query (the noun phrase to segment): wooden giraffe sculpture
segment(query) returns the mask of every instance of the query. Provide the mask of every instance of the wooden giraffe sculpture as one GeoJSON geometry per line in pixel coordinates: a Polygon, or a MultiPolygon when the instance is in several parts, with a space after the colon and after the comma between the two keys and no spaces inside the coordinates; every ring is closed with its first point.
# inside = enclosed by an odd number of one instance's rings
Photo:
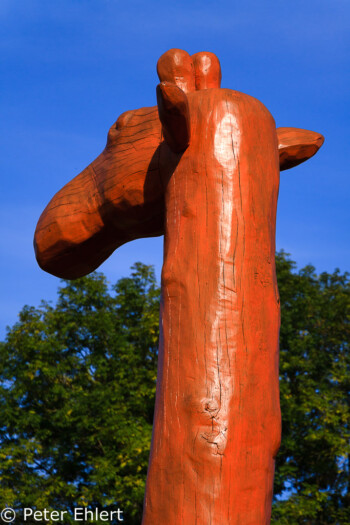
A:
{"type": "Polygon", "coordinates": [[[275,457],[280,443],[280,423],[278,355],[280,312],[275,269],[275,223],[280,171],[293,167],[314,155],[324,141],[319,133],[293,128],[276,128],[273,117],[261,102],[250,96],[228,89],[220,89],[221,73],[218,57],[207,51],[191,56],[183,50],[171,49],[158,60],[157,106],[124,112],[109,130],[107,145],[99,157],[54,196],[40,217],[35,234],[36,257],[41,268],[61,278],[73,279],[91,273],[121,245],[136,238],[164,235],[159,360],[153,434],[144,505],[143,525],[264,525],[270,522],[275,457]]]}

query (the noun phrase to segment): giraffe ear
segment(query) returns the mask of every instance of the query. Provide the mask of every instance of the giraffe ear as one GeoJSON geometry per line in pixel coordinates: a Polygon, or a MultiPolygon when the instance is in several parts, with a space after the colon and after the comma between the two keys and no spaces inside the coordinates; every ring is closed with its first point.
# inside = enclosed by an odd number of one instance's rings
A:
{"type": "Polygon", "coordinates": [[[187,96],[179,87],[172,83],[168,82],[161,82],[157,87],[157,101],[159,117],[162,125],[164,139],[173,152],[178,153],[184,152],[190,142],[190,118],[188,101],[187,96]]]}
{"type": "Polygon", "coordinates": [[[292,168],[314,156],[322,145],[324,141],[324,137],[319,133],[303,129],[288,127],[281,127],[277,129],[278,146],[280,163],[280,171],[292,168]]]}

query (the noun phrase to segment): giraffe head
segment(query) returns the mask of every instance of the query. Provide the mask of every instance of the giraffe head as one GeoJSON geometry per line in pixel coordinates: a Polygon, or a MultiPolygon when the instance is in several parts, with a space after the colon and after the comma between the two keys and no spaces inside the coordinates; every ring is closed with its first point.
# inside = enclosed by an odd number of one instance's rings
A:
{"type": "Polygon", "coordinates": [[[247,173],[255,173],[257,166],[266,166],[266,184],[278,184],[276,177],[270,177],[270,170],[283,170],[291,168],[313,156],[323,143],[323,136],[315,132],[288,127],[276,129],[273,118],[265,106],[254,98],[232,90],[220,88],[221,70],[219,61],[213,53],[201,52],[191,56],[181,49],[171,49],[159,58],[157,67],[160,83],[157,87],[157,106],[128,111],[120,116],[110,129],[105,149],[89,166],[56,193],[41,215],[35,233],[34,244],[38,263],[45,271],[64,278],[75,278],[92,272],[119,246],[133,239],[163,235],[165,227],[165,207],[167,184],[178,170],[190,177],[201,177],[206,170],[221,170],[225,175],[239,162],[246,162],[247,173]]]}

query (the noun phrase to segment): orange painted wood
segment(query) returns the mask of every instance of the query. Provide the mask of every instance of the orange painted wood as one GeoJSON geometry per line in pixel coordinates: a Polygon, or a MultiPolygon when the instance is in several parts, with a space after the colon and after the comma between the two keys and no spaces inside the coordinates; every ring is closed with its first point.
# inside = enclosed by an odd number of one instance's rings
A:
{"type": "Polygon", "coordinates": [[[74,278],[92,271],[120,245],[135,238],[165,234],[158,376],[152,444],[145,496],[143,525],[165,524],[170,525],[264,525],[270,522],[275,457],[280,443],[280,417],[278,375],[278,337],[280,318],[275,266],[275,226],[280,167],[286,169],[313,155],[315,144],[320,146],[320,135],[293,128],[276,128],[274,118],[256,98],[228,89],[220,89],[221,71],[216,55],[204,52],[191,57],[184,51],[174,48],[159,59],[158,108],[149,108],[128,112],[120,117],[110,131],[106,149],[90,166],[58,192],[40,217],[35,236],[36,255],[42,268],[61,277],[74,278]]]}
{"type": "Polygon", "coordinates": [[[99,157],[55,195],[41,215],[35,232],[34,245],[38,262],[41,268],[61,278],[73,279],[92,272],[117,248],[127,242],[137,238],[162,235],[164,230],[164,204],[163,191],[159,173],[159,145],[161,141],[161,129],[157,109],[153,107],[128,112],[120,116],[116,123],[110,128],[106,147],[99,157]]]}
{"type": "Polygon", "coordinates": [[[259,524],[268,523],[270,514],[275,456],[280,440],[280,418],[278,384],[278,347],[279,309],[274,260],[275,248],[275,219],[279,179],[277,139],[274,120],[263,104],[248,96],[229,90],[212,89],[188,95],[191,118],[191,142],[168,183],[166,193],[167,220],[162,278],[162,334],[153,443],[146,491],[144,523],[259,524]]]}
{"type": "Polygon", "coordinates": [[[157,86],[157,101],[159,117],[162,124],[162,129],[165,140],[174,153],[178,153],[183,152],[188,146],[190,142],[190,119],[188,101],[186,94],[176,85],[168,82],[163,82],[157,86]]]}
{"type": "Polygon", "coordinates": [[[180,49],[171,49],[162,55],[159,59],[157,65],[157,71],[159,78],[162,82],[171,82],[178,86],[184,93],[192,92],[196,89],[195,82],[194,66],[192,57],[186,52],[180,49]]]}
{"type": "Polygon", "coordinates": [[[218,59],[214,53],[206,52],[200,52],[193,55],[192,56],[193,63],[195,75],[195,85],[197,90],[213,88],[217,88],[220,87],[222,75],[221,74],[221,68],[220,63],[218,59]]]}
{"type": "Polygon", "coordinates": [[[312,131],[288,127],[279,127],[277,130],[280,165],[280,170],[286,170],[298,165],[315,155],[324,142],[324,138],[321,134],[312,131]]]}

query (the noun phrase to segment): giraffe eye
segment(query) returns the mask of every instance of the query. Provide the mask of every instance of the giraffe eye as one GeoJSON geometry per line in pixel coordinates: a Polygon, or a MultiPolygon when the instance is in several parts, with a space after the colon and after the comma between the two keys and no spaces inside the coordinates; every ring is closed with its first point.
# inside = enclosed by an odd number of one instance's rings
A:
{"type": "Polygon", "coordinates": [[[133,113],[133,111],[127,111],[123,113],[122,113],[117,120],[115,126],[115,128],[119,130],[123,128],[127,123],[130,119],[133,113]]]}

